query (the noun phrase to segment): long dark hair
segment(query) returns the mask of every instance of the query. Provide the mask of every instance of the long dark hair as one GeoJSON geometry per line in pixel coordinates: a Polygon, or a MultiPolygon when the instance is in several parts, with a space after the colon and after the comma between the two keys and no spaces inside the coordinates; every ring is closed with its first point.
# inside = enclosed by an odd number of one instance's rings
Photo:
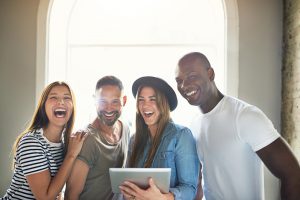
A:
{"type": "MultiPolygon", "coordinates": [[[[42,128],[44,128],[48,126],[49,120],[46,114],[45,108],[45,104],[49,94],[52,89],[56,86],[66,86],[68,89],[71,95],[73,103],[73,106],[72,113],[65,127],[64,135],[65,149],[66,151],[68,145],[69,137],[72,131],[74,125],[75,117],[75,97],[70,87],[67,83],[58,81],[57,81],[50,84],[44,89],[40,98],[37,106],[30,123],[28,127],[20,134],[17,137],[13,145],[13,146],[12,150],[15,157],[16,153],[19,142],[24,135],[29,132],[35,130],[42,128]]],[[[13,161],[13,168],[15,168],[15,161],[13,161]]]]}
{"type": "MultiPolygon", "coordinates": [[[[170,120],[170,113],[169,104],[167,99],[165,95],[159,90],[150,86],[148,86],[154,89],[155,93],[157,106],[160,111],[160,117],[158,121],[156,133],[153,139],[152,145],[149,150],[147,159],[144,165],[145,169],[151,167],[156,152],[161,140],[162,134],[167,124],[170,120]]],[[[132,154],[131,154],[129,162],[129,167],[136,167],[139,159],[143,154],[147,141],[150,136],[150,132],[147,125],[144,120],[138,108],[138,100],[136,104],[137,109],[136,116],[136,132],[134,138],[132,154]]],[[[141,91],[144,86],[141,86],[138,90],[136,97],[137,99],[141,91]]]]}

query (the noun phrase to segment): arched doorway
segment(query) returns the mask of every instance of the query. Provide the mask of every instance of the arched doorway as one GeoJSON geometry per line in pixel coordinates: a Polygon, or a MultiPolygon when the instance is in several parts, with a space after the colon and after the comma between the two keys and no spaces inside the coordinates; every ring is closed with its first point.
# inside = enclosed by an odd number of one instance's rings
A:
{"type": "MultiPolygon", "coordinates": [[[[39,10],[47,10],[47,14],[39,15],[39,30],[45,30],[47,37],[40,39],[39,45],[41,49],[38,53],[37,86],[45,84],[54,80],[65,80],[70,82],[77,95],[78,115],[83,117],[77,120],[77,127],[82,127],[95,113],[91,96],[96,82],[100,77],[109,73],[120,77],[124,82],[129,97],[132,98],[130,90],[131,84],[136,78],[142,75],[157,75],[167,80],[174,87],[174,70],[177,60],[186,53],[192,51],[200,51],[207,54],[218,74],[216,80],[219,87],[228,94],[237,96],[237,88],[238,72],[237,68],[238,56],[238,23],[236,2],[232,0],[216,1],[197,1],[187,2],[181,1],[147,2],[133,0],[124,2],[96,1],[87,1],[73,0],[71,1],[42,1],[39,10]],[[88,77],[88,80],[78,83],[77,79],[88,77]],[[116,59],[109,59],[113,55],[116,59]],[[41,58],[45,52],[44,60],[41,58]],[[121,66],[118,61],[122,61],[121,66]]],[[[173,115],[174,120],[187,125],[189,118],[184,114],[194,115],[196,109],[190,106],[178,95],[180,105],[173,115]]],[[[127,112],[130,117],[135,111],[133,98],[127,112]]],[[[37,88],[37,93],[42,89],[37,88]]]]}

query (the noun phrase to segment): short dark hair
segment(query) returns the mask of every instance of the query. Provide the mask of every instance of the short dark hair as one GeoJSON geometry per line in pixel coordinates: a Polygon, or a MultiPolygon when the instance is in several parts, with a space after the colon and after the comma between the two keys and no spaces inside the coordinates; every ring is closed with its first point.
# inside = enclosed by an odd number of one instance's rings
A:
{"type": "Polygon", "coordinates": [[[189,53],[185,55],[179,60],[178,64],[179,66],[183,63],[188,61],[189,62],[195,62],[193,61],[199,60],[203,65],[205,67],[208,69],[209,68],[211,68],[211,65],[208,59],[203,53],[197,52],[192,52],[190,53],[189,53]]]}
{"type": "Polygon", "coordinates": [[[123,90],[123,85],[121,81],[121,80],[114,76],[105,76],[100,79],[98,81],[96,85],[96,90],[97,90],[102,87],[108,85],[118,86],[121,91],[123,90]]]}

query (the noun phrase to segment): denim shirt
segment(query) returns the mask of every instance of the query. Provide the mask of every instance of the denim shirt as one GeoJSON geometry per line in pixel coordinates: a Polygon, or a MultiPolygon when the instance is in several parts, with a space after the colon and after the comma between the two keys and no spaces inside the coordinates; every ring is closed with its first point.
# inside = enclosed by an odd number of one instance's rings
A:
{"type": "MultiPolygon", "coordinates": [[[[169,122],[166,127],[163,133],[159,146],[152,163],[151,168],[171,168],[170,192],[174,194],[176,200],[193,200],[196,194],[197,190],[199,170],[199,162],[196,148],[196,144],[191,132],[188,128],[169,122]]],[[[137,167],[143,167],[146,161],[149,150],[151,146],[150,136],[145,147],[143,155],[138,162],[137,167]]],[[[132,145],[130,145],[129,149],[129,156],[131,155],[132,145]]],[[[131,139],[130,144],[132,144],[134,136],[131,139]]]]}

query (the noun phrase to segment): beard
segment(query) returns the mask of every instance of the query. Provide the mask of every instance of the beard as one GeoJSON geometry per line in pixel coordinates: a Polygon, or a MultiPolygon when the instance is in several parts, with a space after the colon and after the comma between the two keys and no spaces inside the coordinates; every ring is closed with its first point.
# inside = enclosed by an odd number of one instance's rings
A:
{"type": "Polygon", "coordinates": [[[107,126],[113,126],[120,116],[122,114],[118,111],[113,111],[109,112],[103,111],[98,111],[98,113],[97,111],[98,117],[103,124],[107,126]],[[105,115],[111,115],[114,117],[108,117],[105,115]]]}

